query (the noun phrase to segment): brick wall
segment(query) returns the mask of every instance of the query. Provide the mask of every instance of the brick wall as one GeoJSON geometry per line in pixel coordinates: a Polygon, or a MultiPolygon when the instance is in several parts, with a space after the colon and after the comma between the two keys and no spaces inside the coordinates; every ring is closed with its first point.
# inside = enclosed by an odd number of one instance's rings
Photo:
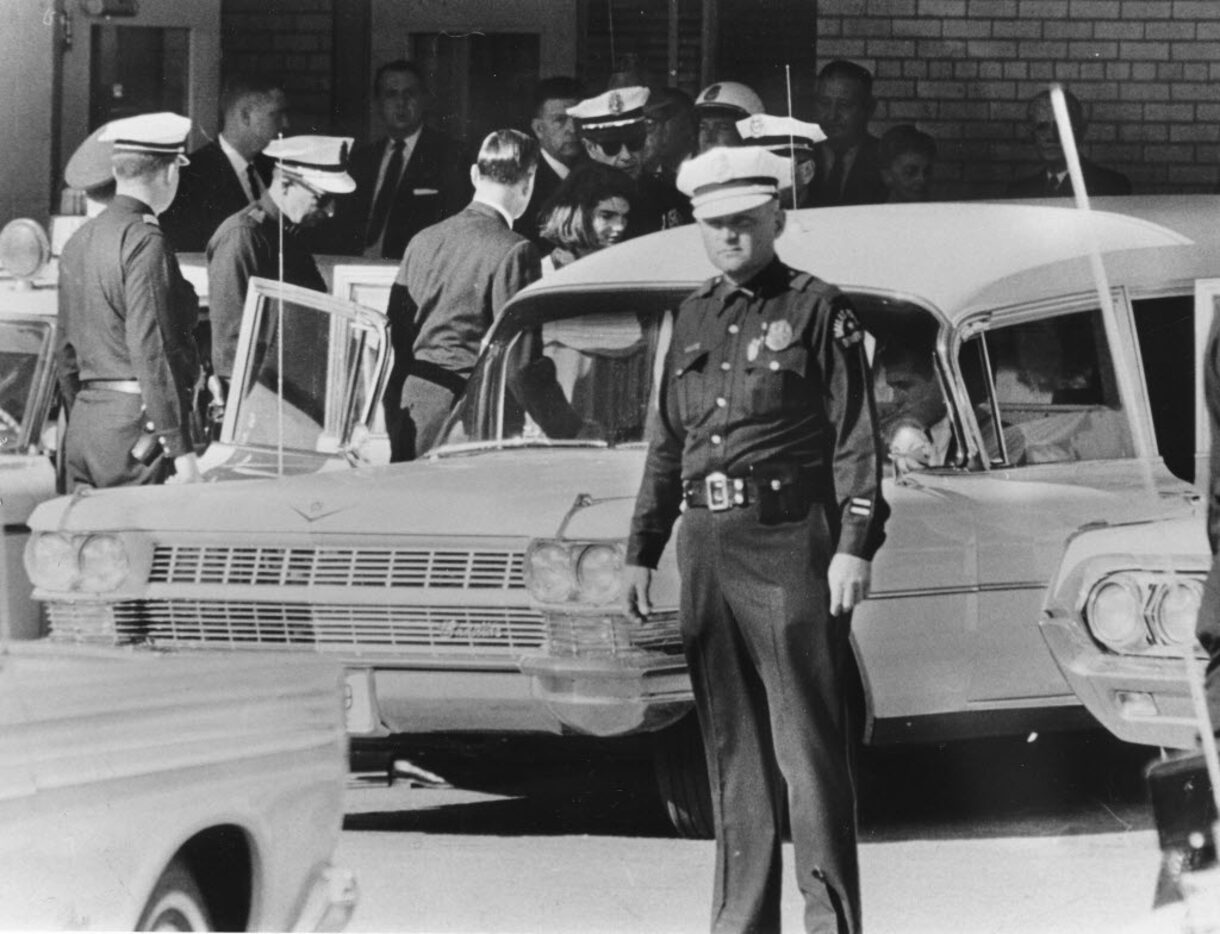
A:
{"type": "Polygon", "coordinates": [[[1220,0],[817,0],[819,63],[845,57],[872,69],[879,105],[874,128],[879,132],[896,123],[912,122],[938,139],[940,148],[939,183],[945,197],[989,196],[1001,193],[1006,182],[1034,167],[1023,121],[1026,100],[1055,80],[1065,83],[1084,103],[1091,122],[1082,148],[1092,159],[1127,173],[1137,192],[1208,191],[1216,184],[1220,162],[1220,0]]]}
{"type": "Polygon", "coordinates": [[[234,71],[275,74],[282,77],[290,104],[291,134],[328,132],[332,121],[333,41],[334,5],[345,0],[282,0],[273,4],[263,0],[223,0],[221,21],[222,79],[234,71]]]}

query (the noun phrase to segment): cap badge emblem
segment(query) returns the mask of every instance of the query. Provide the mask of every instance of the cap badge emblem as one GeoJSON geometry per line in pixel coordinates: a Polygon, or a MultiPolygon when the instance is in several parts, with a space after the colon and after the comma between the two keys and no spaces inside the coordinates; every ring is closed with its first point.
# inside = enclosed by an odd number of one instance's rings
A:
{"type": "Polygon", "coordinates": [[[769,323],[765,333],[765,343],[767,348],[773,352],[779,352],[791,346],[795,337],[791,324],[785,319],[780,319],[769,323]]]}
{"type": "Polygon", "coordinates": [[[766,130],[765,121],[761,116],[756,115],[751,118],[749,126],[752,135],[756,137],[760,137],[764,135],[766,130]]]}
{"type": "Polygon", "coordinates": [[[608,106],[611,113],[617,115],[622,113],[624,106],[621,95],[616,92],[611,92],[608,99],[608,106]]]}
{"type": "Polygon", "coordinates": [[[704,101],[715,101],[719,96],[721,88],[720,84],[715,84],[707,89],[703,96],[704,101]]]}

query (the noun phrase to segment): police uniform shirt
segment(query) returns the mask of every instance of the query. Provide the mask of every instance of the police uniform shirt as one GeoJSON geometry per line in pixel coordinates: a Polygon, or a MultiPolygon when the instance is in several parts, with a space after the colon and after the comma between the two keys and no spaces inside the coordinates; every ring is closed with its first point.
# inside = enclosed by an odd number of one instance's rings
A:
{"type": "MultiPolygon", "coordinates": [[[[267,191],[259,201],[229,217],[208,241],[207,251],[213,368],[217,375],[226,378],[231,377],[249,280],[255,276],[272,279],[279,279],[280,210],[267,191]]],[[[283,241],[284,251],[283,274],[285,282],[322,292],[328,290],[312,254],[303,241],[300,226],[285,221],[283,241]]]]}
{"type": "Polygon", "coordinates": [[[650,447],[628,544],[627,562],[655,569],[680,508],[684,481],[696,481],[715,471],[743,477],[753,465],[792,463],[813,475],[817,498],[827,506],[832,527],[840,527],[837,550],[870,560],[881,545],[888,508],[881,497],[879,443],[861,330],[847,299],[832,286],[775,259],[745,287],[735,287],[721,276],[708,281],[683,303],[677,315],[660,390],[659,406],[650,428],[650,447]]]}
{"type": "Polygon", "coordinates": [[[66,243],[61,257],[58,311],[60,325],[59,356],[64,381],[75,387],[92,380],[138,380],[147,417],[171,458],[193,451],[189,424],[190,392],[200,369],[194,335],[199,306],[195,291],[182,275],[179,264],[149,206],[130,196],[118,195],[98,217],[88,222],[66,243]]]}

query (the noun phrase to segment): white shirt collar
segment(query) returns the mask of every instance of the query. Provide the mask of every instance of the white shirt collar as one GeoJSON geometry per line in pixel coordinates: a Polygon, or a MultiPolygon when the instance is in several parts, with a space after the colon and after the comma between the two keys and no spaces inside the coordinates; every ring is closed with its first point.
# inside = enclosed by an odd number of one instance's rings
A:
{"type": "Polygon", "coordinates": [[[541,154],[547,163],[561,180],[566,179],[571,170],[570,167],[559,161],[544,149],[540,149],[541,154]]]}
{"type": "Polygon", "coordinates": [[[481,204],[494,208],[504,219],[507,226],[511,229],[514,223],[514,220],[503,206],[493,201],[482,198],[476,193],[472,200],[481,204]]]}
{"type": "Polygon", "coordinates": [[[259,193],[249,191],[250,184],[247,173],[247,168],[251,164],[225,137],[222,133],[218,133],[217,138],[220,148],[230,163],[245,193],[250,200],[257,200],[259,193]]]}

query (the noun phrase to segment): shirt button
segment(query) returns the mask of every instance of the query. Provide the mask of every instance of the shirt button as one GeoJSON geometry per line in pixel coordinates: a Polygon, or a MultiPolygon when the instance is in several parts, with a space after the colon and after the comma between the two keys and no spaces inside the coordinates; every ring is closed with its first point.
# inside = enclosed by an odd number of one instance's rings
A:
{"type": "Polygon", "coordinates": [[[769,365],[769,369],[772,371],[777,371],[780,369],[780,365],[778,361],[772,360],[769,365]]]}
{"type": "Polygon", "coordinates": [[[736,324],[730,324],[728,328],[728,333],[732,334],[736,334],[740,331],[740,327],[736,324]]]}
{"type": "Polygon", "coordinates": [[[723,443],[723,439],[721,435],[717,434],[713,434],[710,439],[712,443],[718,445],[723,443]]]}
{"type": "Polygon", "coordinates": [[[728,360],[721,363],[720,367],[723,371],[727,371],[731,369],[731,364],[728,360]]]}
{"type": "Polygon", "coordinates": [[[715,401],[717,407],[724,408],[727,404],[727,400],[723,397],[718,397],[715,401]]]}

